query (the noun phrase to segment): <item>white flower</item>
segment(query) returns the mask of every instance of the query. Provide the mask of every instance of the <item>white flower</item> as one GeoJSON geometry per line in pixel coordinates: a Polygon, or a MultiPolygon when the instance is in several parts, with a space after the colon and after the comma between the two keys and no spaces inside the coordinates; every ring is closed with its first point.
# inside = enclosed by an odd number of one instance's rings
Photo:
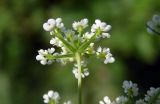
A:
{"type": "Polygon", "coordinates": [[[92,29],[91,30],[92,32],[96,32],[97,29],[99,29],[104,32],[108,32],[111,28],[111,25],[107,25],[105,22],[101,22],[101,20],[97,19],[95,20],[95,24],[92,25],[92,29]]]}
{"type": "Polygon", "coordinates": [[[72,26],[74,30],[78,30],[79,27],[83,29],[87,27],[88,25],[88,19],[82,19],[81,21],[75,22],[72,24],[72,26]]]}
{"type": "Polygon", "coordinates": [[[108,48],[103,48],[103,49],[100,47],[98,47],[96,54],[99,58],[105,58],[104,62],[105,64],[112,63],[115,61],[115,60],[111,53],[110,54],[110,49],[108,48]]]}
{"type": "Polygon", "coordinates": [[[110,38],[110,34],[108,33],[102,33],[102,38],[110,38]]]}
{"type": "Polygon", "coordinates": [[[50,64],[52,63],[52,61],[47,59],[46,56],[49,54],[53,54],[55,50],[54,48],[50,48],[47,50],[43,50],[41,49],[37,52],[40,53],[36,56],[36,60],[41,61],[39,62],[43,65],[50,64]]]}
{"type": "Polygon", "coordinates": [[[53,37],[50,41],[50,45],[51,44],[58,47],[62,47],[63,45],[63,44],[56,36],[54,39],[53,37]]]}
{"type": "Polygon", "coordinates": [[[114,104],[126,104],[124,103],[128,102],[128,98],[124,96],[120,96],[116,98],[115,102],[112,103],[114,104]]]}
{"type": "Polygon", "coordinates": [[[62,24],[62,19],[60,18],[56,18],[58,19],[47,19],[49,20],[45,23],[43,25],[44,30],[49,31],[50,31],[52,36],[53,32],[51,32],[55,26],[56,27],[62,29],[64,26],[63,22],[62,24]]]}
{"type": "Polygon", "coordinates": [[[52,31],[56,23],[57,22],[53,19],[47,19],[49,20],[45,23],[43,25],[44,30],[48,31],[52,31]]]}
{"type": "MultiPolygon", "coordinates": [[[[90,75],[89,74],[88,68],[84,68],[81,73],[82,78],[84,78],[90,75]]],[[[73,68],[72,73],[74,74],[76,79],[78,79],[78,68],[74,67],[73,68]]]]}
{"type": "Polygon", "coordinates": [[[147,104],[144,100],[140,99],[141,100],[137,100],[136,103],[137,104],[147,104]]]}
{"type": "Polygon", "coordinates": [[[60,97],[58,93],[59,92],[55,92],[51,90],[49,91],[48,92],[48,93],[43,95],[44,103],[48,103],[48,104],[53,101],[55,104],[57,104],[59,101],[60,97]]]}
{"type": "Polygon", "coordinates": [[[108,96],[105,96],[103,100],[104,101],[99,101],[99,104],[111,104],[111,102],[108,96]]]}
{"type": "Polygon", "coordinates": [[[66,101],[68,102],[64,102],[63,104],[71,104],[71,101],[66,101]]]}
{"type": "Polygon", "coordinates": [[[160,88],[155,88],[151,87],[149,91],[147,91],[147,95],[146,93],[144,100],[145,98],[145,101],[148,101],[152,98],[151,97],[155,96],[159,91],[160,93],[160,88]]]}
{"type": "Polygon", "coordinates": [[[137,96],[138,94],[138,88],[136,83],[132,83],[131,81],[124,81],[123,84],[122,88],[123,87],[124,88],[124,92],[128,94],[129,96],[137,96]],[[132,95],[130,95],[130,94],[131,94],[132,95]]]}
{"type": "Polygon", "coordinates": [[[96,33],[94,32],[100,31],[102,35],[101,37],[105,38],[105,37],[109,38],[110,37],[109,33],[106,33],[111,29],[111,25],[107,25],[105,22],[101,22],[101,20],[97,19],[95,20],[95,24],[93,24],[91,28],[91,32],[96,33]]]}
{"type": "Polygon", "coordinates": [[[89,47],[85,50],[86,52],[84,53],[90,54],[94,54],[95,52],[94,47],[94,43],[90,43],[89,47]]]}
{"type": "Polygon", "coordinates": [[[83,34],[82,41],[89,40],[94,34],[95,33],[91,33],[87,32],[83,34]]]}

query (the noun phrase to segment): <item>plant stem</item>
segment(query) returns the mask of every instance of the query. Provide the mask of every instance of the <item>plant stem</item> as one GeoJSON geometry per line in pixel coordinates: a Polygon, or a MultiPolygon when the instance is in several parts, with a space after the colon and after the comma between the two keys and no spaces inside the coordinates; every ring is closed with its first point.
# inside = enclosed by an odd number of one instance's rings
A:
{"type": "Polygon", "coordinates": [[[81,65],[81,54],[77,52],[75,55],[76,55],[76,59],[78,67],[78,104],[82,104],[82,81],[81,70],[82,72],[81,65]]]}

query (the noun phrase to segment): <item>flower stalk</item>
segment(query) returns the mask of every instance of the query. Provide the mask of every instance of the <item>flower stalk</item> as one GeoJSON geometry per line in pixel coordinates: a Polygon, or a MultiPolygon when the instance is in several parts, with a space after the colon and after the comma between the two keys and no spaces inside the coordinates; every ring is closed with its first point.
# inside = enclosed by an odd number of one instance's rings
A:
{"type": "Polygon", "coordinates": [[[77,52],[76,54],[75,54],[78,67],[78,104],[82,104],[82,79],[81,72],[82,74],[81,63],[81,54],[77,52]]]}

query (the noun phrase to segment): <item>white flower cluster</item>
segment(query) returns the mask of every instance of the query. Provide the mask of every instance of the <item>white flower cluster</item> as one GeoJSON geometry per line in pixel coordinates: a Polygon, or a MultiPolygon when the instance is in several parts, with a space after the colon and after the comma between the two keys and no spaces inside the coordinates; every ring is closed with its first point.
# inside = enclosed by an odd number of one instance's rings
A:
{"type": "MultiPolygon", "coordinates": [[[[84,78],[88,76],[89,76],[90,72],[89,74],[88,68],[86,68],[86,63],[83,61],[81,61],[82,73],[81,74],[82,78],[84,78]]],[[[74,75],[77,80],[78,78],[78,66],[79,65],[75,64],[74,65],[72,72],[74,75]]]]}
{"type": "Polygon", "coordinates": [[[123,83],[124,93],[127,93],[127,96],[122,96],[124,95],[117,97],[112,103],[108,96],[104,97],[103,101],[100,101],[99,104],[160,104],[160,88],[155,88],[151,87],[149,91],[147,91],[147,93],[144,98],[145,99],[138,99],[137,94],[138,96],[138,88],[136,83],[132,83],[131,81],[124,81],[123,83]]]}
{"type": "Polygon", "coordinates": [[[110,49],[108,48],[103,48],[103,49],[100,47],[98,47],[96,54],[98,57],[99,58],[104,58],[105,59],[104,62],[105,64],[112,63],[115,61],[115,60],[111,53],[110,54],[110,49]]]}
{"type": "Polygon", "coordinates": [[[159,93],[160,96],[160,88],[155,88],[151,87],[149,91],[147,91],[147,95],[146,93],[144,100],[147,101],[149,101],[151,98],[155,96],[159,93]]]}
{"type": "Polygon", "coordinates": [[[50,41],[50,44],[54,46],[61,47],[63,47],[64,46],[62,42],[56,37],[54,39],[53,37],[50,41]]]}
{"type": "Polygon", "coordinates": [[[88,19],[84,18],[86,19],[82,19],[82,20],[77,22],[75,21],[72,25],[72,26],[74,30],[78,30],[80,28],[84,29],[85,28],[88,26],[88,19]]]}
{"type": "MultiPolygon", "coordinates": [[[[43,25],[44,30],[52,32],[53,31],[53,27],[54,29],[55,27],[61,29],[64,27],[64,23],[63,25],[62,20],[61,18],[56,18],[58,19],[47,19],[49,20],[45,23],[43,25]]],[[[51,33],[51,35],[52,35],[52,34],[51,33]]]]}
{"type": "Polygon", "coordinates": [[[136,83],[132,83],[131,81],[125,81],[124,80],[122,88],[123,86],[124,90],[124,91],[127,95],[132,96],[137,96],[138,94],[138,88],[136,83]]]}
{"type": "Polygon", "coordinates": [[[47,57],[47,55],[52,54],[54,53],[55,49],[54,48],[50,48],[47,50],[40,49],[38,52],[39,53],[36,57],[36,60],[40,61],[40,62],[42,65],[51,64],[53,60],[49,60],[47,57]]]}
{"type": "Polygon", "coordinates": [[[53,102],[53,104],[54,104],[58,104],[60,97],[58,92],[55,92],[51,90],[49,91],[48,92],[48,93],[43,95],[44,103],[48,104],[52,104],[51,102],[53,102]]]}
{"type": "Polygon", "coordinates": [[[128,98],[124,96],[120,96],[115,99],[115,101],[111,102],[111,101],[108,96],[105,96],[103,100],[104,101],[99,101],[99,104],[126,104],[128,102],[128,98]]]}
{"type": "Polygon", "coordinates": [[[136,104],[148,104],[142,99],[138,100],[137,99],[136,104]]]}
{"type": "MultiPolygon", "coordinates": [[[[110,52],[109,48],[105,49],[107,48],[102,49],[100,46],[97,51],[97,53],[94,49],[94,45],[97,39],[100,39],[100,37],[105,38],[105,37],[109,38],[110,36],[108,32],[111,28],[111,26],[104,22],[102,22],[98,19],[96,19],[90,30],[91,31],[84,31],[84,30],[88,25],[88,19],[85,18],[79,21],[75,21],[72,25],[72,29],[67,29],[65,28],[61,18],[56,18],[58,19],[48,19],[48,21],[43,24],[43,26],[44,30],[50,32],[50,35],[52,35],[50,42],[53,48],[47,49],[49,50],[44,50],[42,49],[37,52],[40,53],[36,56],[36,60],[41,61],[39,62],[43,65],[50,64],[54,61],[59,62],[63,64],[65,64],[68,62],[72,62],[77,60],[76,57],[77,52],[80,56],[81,57],[85,59],[85,57],[90,55],[92,54],[96,55],[100,58],[104,59],[104,63],[106,64],[109,63],[113,63],[115,60],[110,52]],[[55,52],[55,47],[58,48],[55,52]],[[60,52],[59,50],[60,47],[60,52]]],[[[88,68],[87,68],[82,65],[82,71],[81,76],[84,78],[88,76],[89,74],[88,68]]],[[[74,74],[77,79],[78,74],[79,74],[77,66],[74,66],[73,71],[72,71],[74,74]]]]}
{"type": "Polygon", "coordinates": [[[97,19],[96,21],[95,19],[95,24],[92,25],[91,32],[95,33],[96,32],[100,32],[101,34],[100,38],[101,37],[104,38],[108,37],[106,38],[110,38],[110,34],[106,32],[108,32],[111,28],[111,25],[107,25],[105,22],[101,22],[101,20],[97,19]]]}

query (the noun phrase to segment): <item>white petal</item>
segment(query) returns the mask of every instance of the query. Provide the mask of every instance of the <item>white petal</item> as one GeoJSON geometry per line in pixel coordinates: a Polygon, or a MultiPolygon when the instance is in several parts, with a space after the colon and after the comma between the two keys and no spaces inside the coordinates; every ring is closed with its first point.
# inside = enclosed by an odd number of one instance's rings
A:
{"type": "Polygon", "coordinates": [[[54,92],[51,90],[48,92],[48,96],[51,98],[52,97],[54,92]]]}
{"type": "Polygon", "coordinates": [[[47,64],[46,60],[42,60],[39,62],[43,65],[46,65],[47,64]]]}

